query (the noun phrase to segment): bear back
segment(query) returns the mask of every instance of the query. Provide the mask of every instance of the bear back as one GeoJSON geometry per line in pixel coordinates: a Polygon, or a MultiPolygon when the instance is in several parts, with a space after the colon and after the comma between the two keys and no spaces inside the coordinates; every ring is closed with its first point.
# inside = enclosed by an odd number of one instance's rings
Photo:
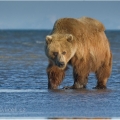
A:
{"type": "Polygon", "coordinates": [[[81,22],[76,19],[72,18],[60,18],[62,19],[58,19],[55,23],[51,34],[55,33],[60,34],[65,34],[66,33],[75,35],[78,31],[80,32],[83,28],[84,30],[84,26],[83,23],[79,23],[81,22]]]}
{"type": "Polygon", "coordinates": [[[100,32],[105,31],[105,28],[103,24],[99,21],[98,20],[87,17],[84,17],[77,19],[84,24],[87,28],[89,30],[94,33],[95,32],[100,32]]]}
{"type": "Polygon", "coordinates": [[[55,23],[52,31],[51,34],[57,34],[57,35],[61,34],[63,35],[68,34],[72,34],[74,37],[75,38],[78,40],[81,40],[79,39],[80,37],[82,41],[83,39],[83,41],[91,36],[98,35],[96,34],[105,30],[105,28],[103,24],[97,20],[87,17],[82,17],[78,19],[72,18],[64,18],[58,19],[55,23]]]}

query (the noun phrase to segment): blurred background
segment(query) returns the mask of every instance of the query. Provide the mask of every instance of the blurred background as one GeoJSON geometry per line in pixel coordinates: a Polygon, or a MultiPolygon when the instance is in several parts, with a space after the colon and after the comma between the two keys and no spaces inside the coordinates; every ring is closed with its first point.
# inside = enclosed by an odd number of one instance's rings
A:
{"type": "Polygon", "coordinates": [[[28,1],[0,1],[0,29],[52,29],[54,22],[58,19],[64,17],[71,17],[78,18],[83,16],[87,16],[95,18],[101,21],[105,26],[107,30],[116,29],[120,29],[120,2],[118,1],[73,1],[28,1]]]}

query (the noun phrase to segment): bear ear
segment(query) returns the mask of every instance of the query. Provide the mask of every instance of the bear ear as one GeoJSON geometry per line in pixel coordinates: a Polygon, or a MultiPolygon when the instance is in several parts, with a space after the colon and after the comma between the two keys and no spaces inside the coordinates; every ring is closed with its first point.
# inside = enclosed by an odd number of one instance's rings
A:
{"type": "Polygon", "coordinates": [[[73,35],[71,34],[67,34],[66,37],[68,42],[72,42],[73,40],[73,35]]]}
{"type": "Polygon", "coordinates": [[[52,36],[48,35],[46,37],[46,43],[49,44],[52,42],[52,36]]]}

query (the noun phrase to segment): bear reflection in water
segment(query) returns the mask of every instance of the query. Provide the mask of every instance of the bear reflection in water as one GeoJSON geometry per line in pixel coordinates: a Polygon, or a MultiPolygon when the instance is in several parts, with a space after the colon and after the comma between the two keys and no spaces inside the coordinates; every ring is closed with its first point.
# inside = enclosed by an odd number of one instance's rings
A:
{"type": "Polygon", "coordinates": [[[95,88],[98,89],[105,89],[107,81],[111,73],[112,63],[112,54],[110,48],[109,42],[106,36],[104,31],[105,29],[103,24],[97,20],[91,18],[85,17],[83,17],[79,19],[69,18],[63,18],[56,21],[52,30],[51,34],[46,36],[45,52],[49,60],[49,64],[47,68],[48,80],[48,88],[51,89],[57,89],[57,88],[60,84],[64,78],[67,65],[70,64],[73,68],[73,74],[74,82],[73,86],[67,87],[63,87],[66,89],[70,88],[73,89],[85,88],[88,81],[88,76],[90,72],[95,72],[97,80],[97,84],[95,88]]]}

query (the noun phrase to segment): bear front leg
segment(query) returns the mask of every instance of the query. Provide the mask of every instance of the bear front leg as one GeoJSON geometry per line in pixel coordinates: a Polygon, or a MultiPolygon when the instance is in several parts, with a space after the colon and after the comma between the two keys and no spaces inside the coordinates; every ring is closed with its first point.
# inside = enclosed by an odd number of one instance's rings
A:
{"type": "Polygon", "coordinates": [[[74,83],[72,87],[73,89],[84,88],[85,88],[88,81],[89,72],[90,72],[89,60],[85,60],[83,57],[81,60],[78,60],[78,59],[74,61],[73,62],[73,71],[74,83]],[[75,61],[75,65],[74,63],[75,61]]]}
{"type": "Polygon", "coordinates": [[[47,70],[48,78],[48,89],[57,89],[58,85],[59,86],[63,79],[65,75],[65,71],[61,69],[56,66],[52,65],[54,66],[48,66],[47,70]]]}
{"type": "Polygon", "coordinates": [[[78,65],[77,63],[77,65],[73,67],[73,72],[74,84],[73,85],[69,87],[69,86],[64,87],[63,89],[73,89],[86,88],[86,85],[88,81],[89,71],[88,65],[85,65],[87,64],[83,62],[78,65]]]}
{"type": "Polygon", "coordinates": [[[74,83],[72,87],[73,89],[86,88],[86,85],[88,81],[88,74],[89,76],[88,72],[86,72],[85,68],[84,70],[80,70],[79,68],[79,70],[75,69],[73,71],[74,81],[74,83]]]}

